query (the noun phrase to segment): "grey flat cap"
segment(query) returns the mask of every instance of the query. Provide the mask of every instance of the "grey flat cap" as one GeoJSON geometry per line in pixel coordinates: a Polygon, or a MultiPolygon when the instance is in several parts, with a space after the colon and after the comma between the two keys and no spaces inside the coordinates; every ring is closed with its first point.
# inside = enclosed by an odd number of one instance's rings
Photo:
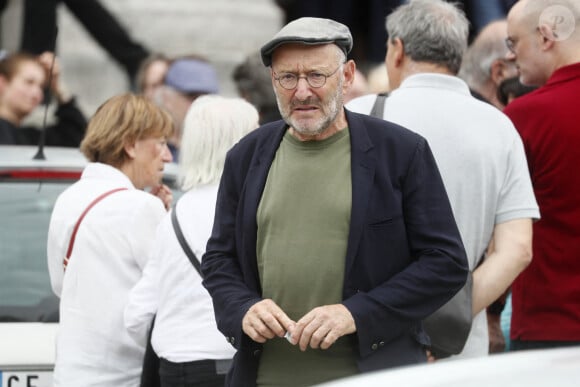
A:
{"type": "Polygon", "coordinates": [[[265,66],[270,66],[273,51],[281,45],[288,43],[299,43],[309,45],[315,45],[333,43],[342,49],[347,55],[353,47],[353,41],[352,36],[347,26],[333,20],[329,19],[309,17],[303,17],[289,23],[285,26],[267,43],[261,49],[261,54],[262,60],[265,66]]]}

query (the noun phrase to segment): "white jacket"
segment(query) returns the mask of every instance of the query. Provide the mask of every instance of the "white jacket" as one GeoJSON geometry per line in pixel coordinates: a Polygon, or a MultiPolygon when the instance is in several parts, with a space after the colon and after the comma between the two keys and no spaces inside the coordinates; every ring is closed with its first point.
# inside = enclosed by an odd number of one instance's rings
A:
{"type": "MultiPolygon", "coordinates": [[[[144,271],[142,278],[131,292],[125,315],[125,324],[134,337],[141,341],[146,337],[152,318],[156,313],[156,318],[152,336],[152,346],[159,356],[173,362],[186,362],[210,359],[231,359],[236,351],[218,330],[214,315],[212,300],[208,292],[202,285],[200,276],[181,248],[171,224],[171,215],[167,214],[158,228],[154,252],[144,271]]],[[[198,260],[202,257],[211,232],[218,186],[213,184],[187,192],[179,200],[176,211],[184,236],[198,260]]]]}
{"type": "Polygon", "coordinates": [[[101,163],[91,163],[84,170],[80,180],[62,193],[57,200],[51,218],[48,236],[47,255],[52,288],[60,300],[60,323],[57,338],[54,386],[108,386],[138,386],[143,360],[145,341],[137,342],[129,337],[123,323],[123,314],[129,291],[139,279],[150,254],[156,227],[166,213],[162,200],[146,192],[136,189],[126,175],[117,169],[101,163]],[[124,186],[127,190],[115,192],[98,203],[89,211],[79,227],[71,257],[65,273],[63,269],[63,259],[66,253],[74,226],[81,214],[95,198],[104,192],[124,186]]]}

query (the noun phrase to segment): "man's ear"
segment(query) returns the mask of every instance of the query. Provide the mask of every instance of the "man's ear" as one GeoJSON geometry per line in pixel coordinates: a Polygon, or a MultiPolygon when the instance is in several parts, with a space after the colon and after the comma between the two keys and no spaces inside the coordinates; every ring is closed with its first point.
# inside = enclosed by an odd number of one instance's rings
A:
{"type": "Polygon", "coordinates": [[[344,65],[344,76],[343,91],[345,94],[352,85],[353,84],[356,71],[356,65],[354,61],[352,60],[348,60],[344,65]]]}
{"type": "Polygon", "coordinates": [[[541,46],[544,51],[549,49],[553,47],[555,41],[559,39],[558,33],[547,24],[543,23],[538,27],[542,40],[541,46]]]}
{"type": "Polygon", "coordinates": [[[503,72],[503,63],[501,59],[496,59],[491,63],[490,70],[490,78],[493,84],[498,86],[504,76],[502,76],[503,72]]]}
{"type": "Polygon", "coordinates": [[[273,69],[271,66],[269,67],[271,79],[272,85],[274,87],[274,91],[276,86],[275,74],[273,69]]]}
{"type": "Polygon", "coordinates": [[[515,66],[510,62],[502,58],[498,58],[493,61],[490,67],[490,79],[494,85],[499,86],[503,80],[511,76],[511,73],[515,73],[515,66]],[[512,65],[514,68],[512,69],[512,65]]]}
{"type": "Polygon", "coordinates": [[[398,67],[402,64],[405,56],[404,45],[403,41],[399,38],[393,38],[395,39],[391,40],[391,44],[389,48],[389,50],[393,50],[392,54],[394,59],[394,64],[398,67]]]}

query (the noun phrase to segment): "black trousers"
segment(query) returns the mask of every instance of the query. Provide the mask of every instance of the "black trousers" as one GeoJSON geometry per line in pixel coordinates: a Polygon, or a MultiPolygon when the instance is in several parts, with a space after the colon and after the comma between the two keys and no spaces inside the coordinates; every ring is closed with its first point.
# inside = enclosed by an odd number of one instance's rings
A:
{"type": "Polygon", "coordinates": [[[520,341],[522,340],[510,340],[510,350],[513,351],[527,350],[542,349],[577,346],[580,345],[580,342],[576,341],[520,341]]]}
{"type": "Polygon", "coordinates": [[[34,54],[39,54],[45,51],[56,52],[55,41],[55,34],[57,22],[57,6],[61,3],[65,4],[96,41],[120,64],[124,67],[131,80],[133,80],[141,62],[149,55],[149,50],[133,40],[125,29],[110,11],[101,4],[99,0],[25,0],[21,49],[34,54]]]}
{"type": "Polygon", "coordinates": [[[160,364],[160,360],[153,348],[151,344],[151,338],[152,328],[149,333],[146,350],[144,358],[143,367],[140,383],[140,387],[160,387],[161,385],[159,373],[160,364]]]}
{"type": "Polygon", "coordinates": [[[231,360],[207,360],[179,363],[171,362],[165,359],[161,358],[159,372],[162,387],[223,387],[225,383],[225,377],[231,364],[231,360]]]}

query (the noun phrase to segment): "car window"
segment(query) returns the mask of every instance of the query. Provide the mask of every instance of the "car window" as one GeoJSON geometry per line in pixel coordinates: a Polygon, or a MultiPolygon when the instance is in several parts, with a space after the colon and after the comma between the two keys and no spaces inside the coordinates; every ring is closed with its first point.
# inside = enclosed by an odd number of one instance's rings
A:
{"type": "Polygon", "coordinates": [[[58,299],[52,292],[48,271],[46,253],[47,232],[54,203],[58,195],[72,183],[70,181],[32,182],[1,182],[0,189],[0,268],[0,321],[58,321],[58,299]]]}
{"type": "MultiPolygon", "coordinates": [[[[59,299],[52,291],[48,270],[46,251],[47,235],[53,206],[59,194],[75,182],[74,180],[0,180],[0,322],[58,322],[59,299]]],[[[172,188],[175,202],[183,193],[175,188],[175,178],[166,175],[163,181],[172,188]]]]}

